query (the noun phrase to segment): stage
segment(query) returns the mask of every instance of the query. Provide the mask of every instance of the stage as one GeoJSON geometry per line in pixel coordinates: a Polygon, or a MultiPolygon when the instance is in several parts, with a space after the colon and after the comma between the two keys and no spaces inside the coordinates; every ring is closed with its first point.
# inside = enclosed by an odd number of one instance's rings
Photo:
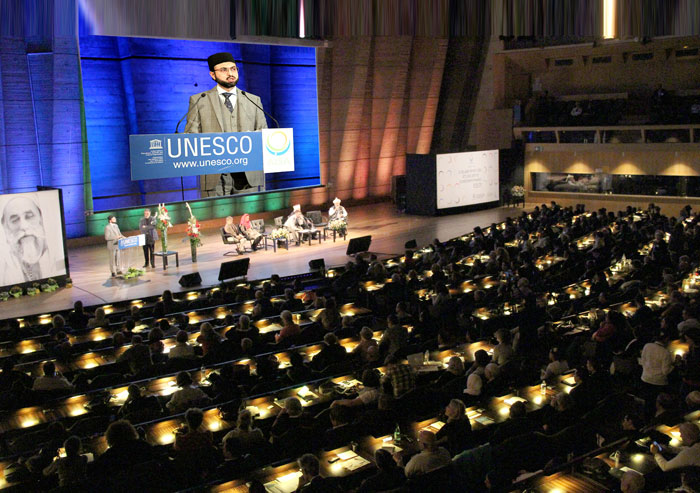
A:
{"type": "MultiPolygon", "coordinates": [[[[163,270],[160,258],[156,258],[156,269],[147,269],[144,276],[129,280],[110,277],[107,250],[103,244],[69,249],[70,276],[73,282],[73,288],[62,288],[52,293],[42,293],[33,298],[25,296],[0,303],[0,319],[52,312],[72,307],[75,301],[80,300],[87,306],[154,295],[168,289],[174,292],[187,291],[177,283],[184,274],[199,272],[202,278],[202,287],[217,285],[220,263],[242,257],[222,255],[228,251],[235,251],[235,246],[223,244],[218,227],[202,231],[202,245],[198,250],[198,263],[192,263],[188,238],[183,234],[169,234],[168,249],[179,252],[180,267],[175,266],[174,257],[170,258],[168,269],[163,270]]],[[[246,254],[250,259],[248,279],[268,278],[273,274],[285,276],[309,271],[308,260],[323,258],[327,267],[345,264],[350,258],[345,255],[348,239],[372,234],[371,251],[381,258],[401,254],[406,241],[416,239],[419,248],[435,239],[446,240],[470,231],[476,226],[486,226],[521,213],[523,209],[502,207],[483,211],[440,217],[413,216],[399,213],[390,202],[349,208],[349,232],[347,241],[340,238],[334,243],[331,236],[320,244],[316,241],[298,246],[290,244],[289,251],[279,247],[276,253],[271,248],[246,254]]],[[[140,268],[143,264],[142,247],[135,247],[138,251],[131,253],[132,266],[140,268]]],[[[157,252],[161,243],[156,243],[157,252]]]]}

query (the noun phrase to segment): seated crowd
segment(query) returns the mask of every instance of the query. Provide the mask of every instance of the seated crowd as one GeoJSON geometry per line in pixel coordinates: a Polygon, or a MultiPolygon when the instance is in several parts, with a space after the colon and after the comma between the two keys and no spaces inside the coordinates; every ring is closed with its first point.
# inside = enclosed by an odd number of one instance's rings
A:
{"type": "Polygon", "coordinates": [[[195,300],[177,299],[171,292],[110,314],[102,307],[87,312],[79,301],[71,312],[55,315],[49,327],[8,320],[2,336],[6,341],[38,340],[42,360],[19,354],[4,357],[0,374],[0,408],[9,413],[35,406],[47,409],[54,400],[128,384],[123,404],[112,406],[108,398],[90,400],[88,419],[56,419],[37,431],[32,445],[20,452],[14,427],[5,425],[3,449],[5,482],[33,489],[55,488],[119,490],[135,486],[151,491],[211,488],[228,481],[246,483],[250,491],[264,491],[258,471],[298,459],[298,491],[434,491],[442,487],[460,491],[521,491],[536,484],[527,474],[555,469],[569,460],[609,445],[625,452],[646,451],[657,466],[644,474],[621,472],[622,492],[658,491],[668,487],[699,487],[694,467],[700,467],[700,428],[684,415],[700,408],[700,332],[698,292],[689,286],[700,261],[700,222],[689,210],[680,218],[664,216],[652,203],[646,211],[592,212],[551,204],[472,233],[385,261],[360,256],[328,277],[282,279],[276,276],[260,284],[234,284],[201,292],[195,300]],[[326,453],[345,446],[359,452],[366,438],[393,434],[393,446],[372,448],[371,465],[351,474],[333,476],[326,453]],[[90,370],[56,371],[84,355],[86,351],[116,351],[114,361],[90,370]],[[486,418],[495,398],[512,394],[525,397],[534,385],[540,400],[515,399],[503,419],[486,418]],[[88,330],[110,330],[109,338],[83,348],[76,338],[88,330]],[[195,326],[189,318],[217,307],[231,308],[231,312],[195,326]],[[159,377],[174,376],[173,392],[148,392],[159,377]],[[173,440],[152,440],[174,418],[177,422],[173,440]],[[366,309],[369,315],[343,315],[346,303],[366,309]],[[680,425],[676,442],[656,429],[680,425]],[[350,390],[342,390],[337,376],[358,380],[350,390]],[[25,367],[41,362],[42,376],[27,375],[25,367]],[[288,389],[315,389],[318,401],[288,389]],[[274,412],[265,415],[258,407],[268,397],[274,412]],[[280,329],[263,333],[259,327],[273,320],[280,329]],[[94,381],[112,374],[119,380],[99,386],[94,381]],[[225,425],[209,426],[212,409],[225,425]],[[435,417],[442,426],[417,425],[435,417]],[[569,391],[561,391],[562,379],[572,379],[569,391]],[[651,433],[654,440],[642,446],[636,442],[651,433]],[[438,353],[445,365],[430,367],[438,353]],[[355,341],[350,351],[340,342],[355,341]],[[672,353],[679,344],[688,350],[672,353]]]}

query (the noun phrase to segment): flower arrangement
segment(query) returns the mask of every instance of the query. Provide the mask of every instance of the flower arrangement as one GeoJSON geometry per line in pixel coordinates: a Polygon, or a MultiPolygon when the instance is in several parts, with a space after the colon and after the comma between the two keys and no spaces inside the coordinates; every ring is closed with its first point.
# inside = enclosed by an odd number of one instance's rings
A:
{"type": "Polygon", "coordinates": [[[41,286],[37,283],[36,282],[26,289],[26,291],[28,296],[35,296],[35,295],[40,293],[40,288],[41,286]]]}
{"type": "Polygon", "coordinates": [[[347,229],[347,222],[343,219],[334,219],[336,220],[331,220],[328,224],[328,228],[333,231],[340,232],[338,233],[344,234],[347,229]]]}
{"type": "Polygon", "coordinates": [[[72,279],[69,277],[68,276],[65,280],[65,287],[69,288],[72,287],[72,279]]]}
{"type": "Polygon", "coordinates": [[[142,269],[141,269],[130,267],[124,275],[123,274],[124,279],[133,279],[138,277],[144,274],[146,272],[142,269]]]}
{"type": "Polygon", "coordinates": [[[21,294],[23,293],[22,288],[21,288],[18,286],[14,286],[10,289],[9,293],[12,297],[17,298],[18,298],[23,295],[21,294]]]}
{"type": "Polygon", "coordinates": [[[188,203],[185,203],[190,213],[190,216],[188,220],[187,233],[190,239],[190,243],[195,245],[196,247],[201,246],[202,242],[200,236],[200,225],[198,221],[195,216],[194,216],[188,203]]]}
{"type": "Polygon", "coordinates": [[[0,301],[6,301],[8,300],[10,296],[9,292],[5,291],[1,291],[3,292],[0,292],[0,301]]]}
{"type": "Polygon", "coordinates": [[[159,230],[160,234],[162,250],[163,252],[167,252],[167,229],[173,226],[170,220],[171,220],[167,209],[164,203],[158,205],[156,216],[156,228],[159,230]]]}
{"type": "Polygon", "coordinates": [[[187,228],[187,234],[189,238],[190,242],[191,251],[192,257],[192,261],[195,262],[197,261],[197,247],[201,246],[202,242],[200,236],[200,225],[196,218],[193,214],[191,208],[187,202],[186,204],[187,208],[190,214],[188,221],[187,228]]]}
{"type": "Polygon", "coordinates": [[[287,239],[289,238],[291,234],[289,230],[285,227],[281,227],[279,228],[273,229],[271,233],[270,234],[270,238],[277,240],[282,239],[287,239]]]}
{"type": "Polygon", "coordinates": [[[52,292],[57,290],[59,286],[55,279],[51,278],[49,278],[45,283],[41,284],[41,291],[44,292],[52,292]]]}
{"type": "Polygon", "coordinates": [[[524,187],[519,185],[516,185],[512,187],[511,192],[512,196],[515,197],[520,198],[524,197],[525,192],[524,187]]]}

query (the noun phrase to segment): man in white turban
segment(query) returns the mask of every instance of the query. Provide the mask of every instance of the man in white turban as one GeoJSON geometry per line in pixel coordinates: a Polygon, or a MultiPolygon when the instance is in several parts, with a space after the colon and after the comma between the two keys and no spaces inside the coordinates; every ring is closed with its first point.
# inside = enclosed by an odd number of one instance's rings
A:
{"type": "Polygon", "coordinates": [[[0,286],[41,280],[62,273],[63,263],[52,258],[49,247],[44,226],[42,213],[37,203],[31,196],[21,195],[11,199],[5,204],[0,221],[2,225],[7,246],[7,254],[3,255],[4,267],[0,272],[0,286]]]}

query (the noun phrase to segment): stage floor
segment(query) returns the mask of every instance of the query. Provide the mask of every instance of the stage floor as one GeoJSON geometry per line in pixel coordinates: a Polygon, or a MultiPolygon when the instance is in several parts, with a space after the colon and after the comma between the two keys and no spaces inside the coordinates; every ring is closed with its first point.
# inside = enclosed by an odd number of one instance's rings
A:
{"type": "MultiPolygon", "coordinates": [[[[241,257],[222,255],[228,251],[235,251],[235,246],[224,245],[217,228],[203,231],[202,238],[203,245],[198,249],[198,263],[192,263],[188,239],[185,234],[169,235],[168,249],[179,252],[180,267],[175,267],[174,257],[170,258],[168,270],[163,270],[160,258],[156,258],[156,268],[147,270],[144,276],[131,280],[112,278],[109,269],[107,250],[105,246],[91,246],[69,249],[70,274],[73,281],[73,288],[62,288],[55,292],[5,301],[0,304],[0,319],[50,312],[70,308],[76,300],[82,300],[86,306],[155,295],[169,288],[173,292],[185,291],[178,282],[182,275],[194,272],[200,272],[203,287],[217,285],[220,263],[241,257]]],[[[476,226],[486,226],[521,213],[523,209],[502,207],[477,212],[439,217],[414,216],[398,213],[392,203],[380,203],[349,209],[349,232],[348,239],[372,234],[370,251],[381,256],[402,254],[405,241],[415,239],[420,247],[437,239],[446,240],[471,231],[476,226]]],[[[289,252],[283,248],[273,252],[272,247],[247,254],[251,258],[248,279],[268,278],[273,274],[284,276],[308,271],[308,260],[323,258],[327,267],[345,264],[350,259],[346,255],[347,241],[339,239],[334,243],[330,237],[325,242],[290,246],[289,252]]],[[[140,268],[143,263],[142,249],[137,247],[138,251],[131,252],[132,266],[140,268]]],[[[161,247],[157,242],[156,251],[161,247]]]]}

